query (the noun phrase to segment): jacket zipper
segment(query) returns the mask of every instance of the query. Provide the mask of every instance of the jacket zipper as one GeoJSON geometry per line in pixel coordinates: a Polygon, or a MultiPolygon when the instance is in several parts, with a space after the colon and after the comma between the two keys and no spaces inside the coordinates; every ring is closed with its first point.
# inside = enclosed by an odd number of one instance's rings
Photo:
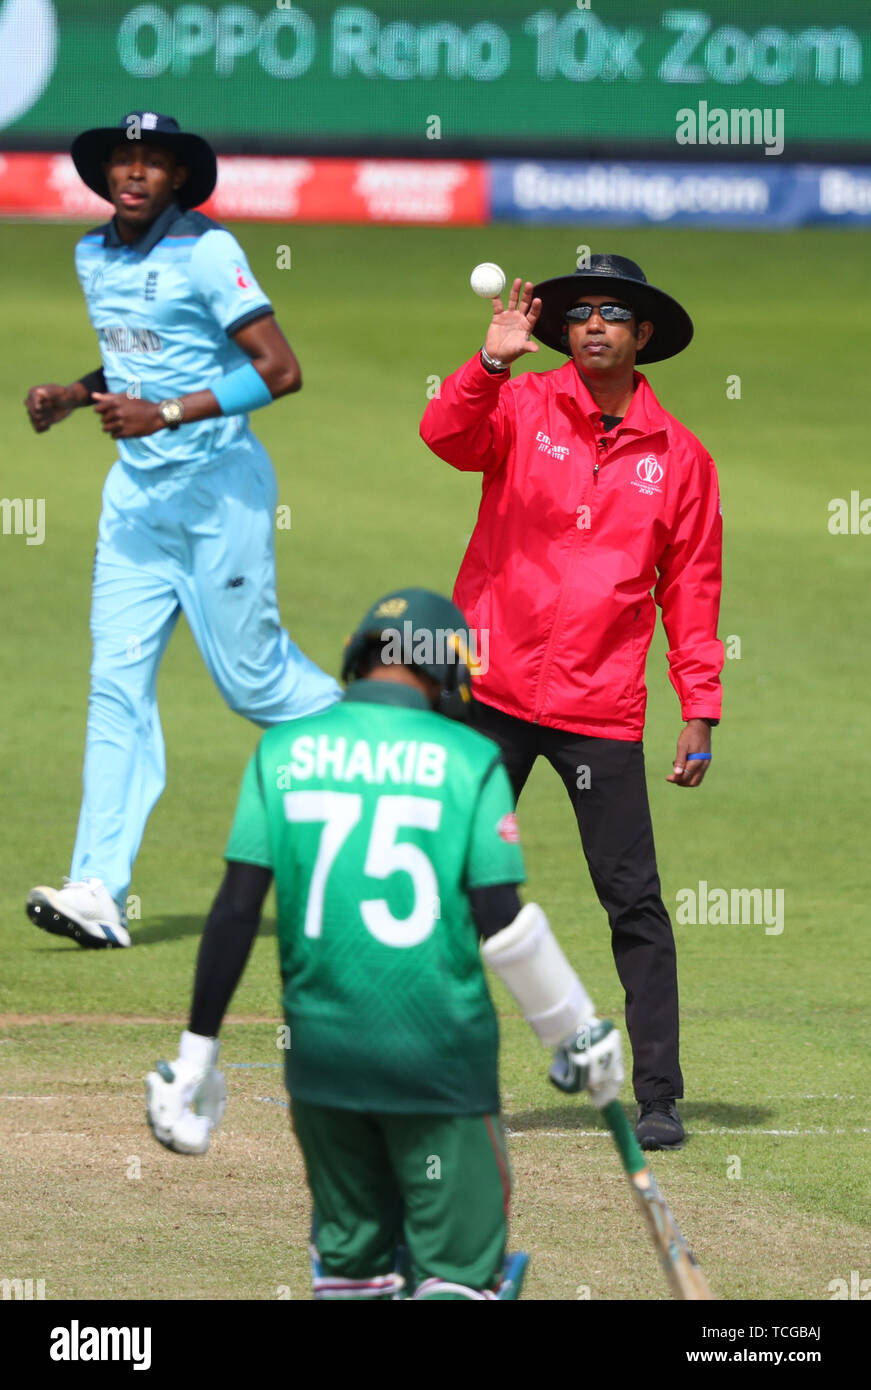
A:
{"type": "MultiPolygon", "coordinates": [[[[545,691],[555,645],[569,588],[567,572],[564,578],[550,635],[542,663],[541,673],[539,677],[537,694],[533,717],[533,722],[539,724],[545,691]]],[[[604,455],[610,443],[606,438],[600,438],[597,442],[600,455],[604,455]]],[[[577,547],[580,542],[576,539],[570,558],[569,568],[573,568],[577,555],[577,547]]],[[[596,484],[601,460],[597,460],[592,471],[594,485],[596,484]]]]}
{"type": "Polygon", "coordinates": [[[593,474],[594,484],[597,483],[598,475],[602,460],[609,447],[609,441],[606,437],[598,438],[597,445],[600,456],[593,468],[593,474]]]}

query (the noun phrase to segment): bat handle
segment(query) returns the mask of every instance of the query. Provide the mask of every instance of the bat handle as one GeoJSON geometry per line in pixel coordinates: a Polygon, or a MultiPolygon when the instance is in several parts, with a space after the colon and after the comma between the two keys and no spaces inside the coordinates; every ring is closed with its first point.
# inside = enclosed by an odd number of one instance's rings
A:
{"type": "Polygon", "coordinates": [[[639,1146],[632,1128],[619,1101],[615,1099],[601,1109],[601,1114],[613,1135],[617,1145],[625,1171],[631,1176],[647,1168],[647,1163],[639,1146]]]}

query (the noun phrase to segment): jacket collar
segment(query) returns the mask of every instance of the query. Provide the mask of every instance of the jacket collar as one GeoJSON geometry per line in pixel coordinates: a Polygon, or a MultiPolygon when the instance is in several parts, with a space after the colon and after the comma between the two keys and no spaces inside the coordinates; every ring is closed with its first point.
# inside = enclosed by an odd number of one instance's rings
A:
{"type": "MultiPolygon", "coordinates": [[[[666,416],[645,376],[635,370],[633,374],[634,393],[628,410],[617,430],[631,430],[639,434],[648,434],[666,428],[666,416]]],[[[596,403],[577,370],[572,360],[555,371],[558,393],[570,396],[588,420],[593,432],[599,433],[598,421],[602,413],[600,406],[596,403]]]]}
{"type": "Polygon", "coordinates": [[[127,247],[141,255],[147,255],[166,234],[174,222],[184,215],[184,211],[174,200],[135,242],[129,243],[123,241],[118,232],[115,217],[108,223],[104,235],[104,247],[127,247]]]}

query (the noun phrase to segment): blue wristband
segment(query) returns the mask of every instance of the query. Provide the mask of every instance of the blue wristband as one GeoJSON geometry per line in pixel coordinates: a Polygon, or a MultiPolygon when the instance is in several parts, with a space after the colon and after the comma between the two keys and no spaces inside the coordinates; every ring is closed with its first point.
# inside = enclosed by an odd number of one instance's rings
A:
{"type": "Polygon", "coordinates": [[[709,753],[695,753],[687,755],[686,761],[696,760],[701,761],[710,761],[712,755],[709,753]]]}
{"type": "Polygon", "coordinates": [[[218,401],[223,415],[243,414],[271,403],[273,397],[263,378],[250,361],[228,374],[210,388],[218,401]]]}

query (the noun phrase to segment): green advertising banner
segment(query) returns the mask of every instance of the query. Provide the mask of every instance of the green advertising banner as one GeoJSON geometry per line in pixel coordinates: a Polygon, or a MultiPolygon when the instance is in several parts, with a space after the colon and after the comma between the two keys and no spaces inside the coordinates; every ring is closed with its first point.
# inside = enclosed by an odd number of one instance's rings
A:
{"type": "Polygon", "coordinates": [[[554,153],[581,154],[590,142],[675,142],[680,110],[757,108],[779,112],[786,144],[871,142],[871,4],[866,0],[765,0],[687,0],[678,6],[649,0],[557,0],[551,7],[528,0],[476,3],[472,0],[372,0],[365,5],[259,0],[243,3],[133,3],[129,0],[3,0],[0,4],[0,139],[66,140],[84,126],[114,122],[133,108],[163,110],[214,139],[286,148],[305,140],[343,147],[371,141],[418,142],[477,142],[483,152],[505,152],[530,141],[551,145],[554,153]]]}

